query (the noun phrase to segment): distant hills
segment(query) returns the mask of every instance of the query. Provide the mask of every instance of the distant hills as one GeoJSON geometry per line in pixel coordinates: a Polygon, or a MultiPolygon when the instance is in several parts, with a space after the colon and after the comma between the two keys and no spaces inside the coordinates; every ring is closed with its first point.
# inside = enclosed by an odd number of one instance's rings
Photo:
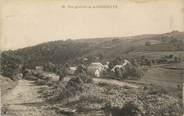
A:
{"type": "Polygon", "coordinates": [[[129,53],[140,52],[149,51],[147,52],[160,51],[183,51],[184,49],[184,32],[173,31],[173,32],[161,34],[144,35],[125,37],[119,37],[97,38],[84,39],[76,40],[70,40],[63,41],[61,40],[49,42],[30,47],[25,48],[12,51],[12,53],[13,53],[21,57],[26,65],[33,67],[37,65],[44,65],[49,62],[51,62],[54,64],[62,64],[68,62],[75,64],[79,63],[80,60],[84,58],[88,58],[92,61],[96,57],[102,60],[106,59],[107,60],[113,59],[114,57],[119,56],[125,56],[129,53]]]}

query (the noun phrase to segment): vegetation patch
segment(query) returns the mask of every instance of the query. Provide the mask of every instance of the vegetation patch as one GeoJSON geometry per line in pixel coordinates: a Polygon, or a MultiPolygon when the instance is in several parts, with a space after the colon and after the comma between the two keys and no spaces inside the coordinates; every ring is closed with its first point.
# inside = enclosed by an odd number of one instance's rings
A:
{"type": "Polygon", "coordinates": [[[123,114],[127,116],[180,116],[182,113],[182,106],[179,102],[179,98],[172,96],[166,94],[164,90],[157,88],[154,89],[153,87],[149,86],[145,88],[141,89],[135,89],[123,87],[108,85],[107,85],[103,83],[96,84],[91,82],[92,83],[85,83],[76,85],[72,85],[73,87],[67,89],[63,89],[63,87],[65,87],[69,84],[65,83],[61,83],[58,85],[60,89],[54,89],[51,93],[49,99],[52,100],[57,100],[52,98],[58,98],[57,101],[61,104],[57,107],[65,107],[73,109],[77,109],[76,110],[79,115],[90,115],[94,113],[94,111],[104,115],[107,114],[112,114],[112,116],[120,116],[123,114]],[[76,92],[73,91],[75,90],[76,92]]]}

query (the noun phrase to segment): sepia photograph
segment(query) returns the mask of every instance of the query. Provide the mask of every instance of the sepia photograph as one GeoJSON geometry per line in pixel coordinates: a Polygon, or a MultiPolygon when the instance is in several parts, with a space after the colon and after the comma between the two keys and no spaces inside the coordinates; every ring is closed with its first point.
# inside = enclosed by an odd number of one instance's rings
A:
{"type": "Polygon", "coordinates": [[[184,116],[184,0],[0,0],[0,116],[184,116]]]}

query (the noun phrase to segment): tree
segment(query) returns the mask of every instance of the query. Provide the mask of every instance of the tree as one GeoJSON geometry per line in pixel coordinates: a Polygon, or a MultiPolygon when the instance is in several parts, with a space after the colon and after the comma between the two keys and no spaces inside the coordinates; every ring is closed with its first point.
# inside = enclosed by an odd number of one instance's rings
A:
{"type": "Polygon", "coordinates": [[[17,73],[18,73],[20,65],[23,64],[23,59],[19,56],[13,53],[13,51],[9,50],[11,51],[8,51],[2,52],[0,60],[1,60],[1,71],[2,75],[12,78],[13,78],[13,76],[17,73]]]}

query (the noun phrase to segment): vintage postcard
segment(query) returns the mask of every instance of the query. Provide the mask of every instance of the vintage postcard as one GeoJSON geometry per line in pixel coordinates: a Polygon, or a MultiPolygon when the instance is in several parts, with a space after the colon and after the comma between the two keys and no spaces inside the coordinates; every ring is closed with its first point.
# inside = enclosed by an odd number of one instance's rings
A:
{"type": "Polygon", "coordinates": [[[0,0],[0,85],[0,115],[3,116],[183,116],[184,114],[184,16],[184,0],[0,0]]]}

